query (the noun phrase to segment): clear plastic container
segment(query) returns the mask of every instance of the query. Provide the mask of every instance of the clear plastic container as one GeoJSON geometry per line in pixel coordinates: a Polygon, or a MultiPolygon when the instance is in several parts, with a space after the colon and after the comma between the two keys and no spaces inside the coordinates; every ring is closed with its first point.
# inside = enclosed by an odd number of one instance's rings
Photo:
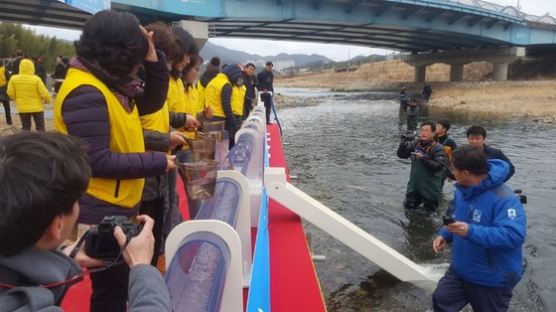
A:
{"type": "Polygon", "coordinates": [[[165,276],[165,281],[170,293],[172,308],[173,312],[203,312],[212,311],[216,312],[221,310],[221,301],[230,260],[229,250],[224,241],[216,235],[206,232],[198,232],[187,237],[183,240],[172,260],[165,276]]]}
{"type": "Polygon", "coordinates": [[[215,160],[215,152],[216,138],[208,136],[208,137],[203,134],[204,138],[199,135],[194,139],[186,139],[189,146],[191,154],[191,160],[195,162],[203,160],[215,160]]]}
{"type": "Polygon", "coordinates": [[[203,131],[207,137],[215,137],[217,143],[223,140],[225,131],[225,122],[223,121],[212,121],[208,122],[208,121],[203,123],[203,131]]]}
{"type": "Polygon", "coordinates": [[[185,183],[184,183],[188,197],[188,199],[195,200],[202,200],[210,198],[214,195],[217,176],[217,172],[218,162],[211,160],[207,160],[195,162],[180,162],[176,159],[176,164],[178,167],[179,173],[185,183]]]}

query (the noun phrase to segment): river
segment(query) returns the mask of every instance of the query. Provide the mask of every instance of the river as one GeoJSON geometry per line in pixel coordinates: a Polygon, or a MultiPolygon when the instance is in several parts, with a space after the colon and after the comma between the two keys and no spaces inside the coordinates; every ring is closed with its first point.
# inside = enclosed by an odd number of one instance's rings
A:
{"type": "MultiPolygon", "coordinates": [[[[400,133],[397,128],[398,103],[396,94],[380,93],[335,93],[324,90],[283,89],[276,90],[285,95],[320,97],[322,101],[320,105],[279,109],[278,113],[284,128],[283,139],[290,172],[298,177],[293,183],[307,193],[412,260],[438,275],[443,274],[451,258],[448,251],[438,255],[432,251],[431,244],[437,230],[441,225],[440,213],[446,209],[446,201],[451,198],[454,188],[449,182],[445,185],[443,199],[438,214],[431,216],[416,214],[405,215],[403,201],[410,168],[410,161],[398,159],[396,154],[400,133]]],[[[466,143],[465,129],[473,124],[483,125],[488,131],[487,142],[493,146],[502,149],[515,165],[517,171],[508,184],[515,189],[522,189],[527,196],[528,235],[524,247],[525,275],[514,291],[510,311],[556,311],[556,238],[552,235],[556,225],[556,127],[552,125],[519,120],[507,121],[457,119],[452,119],[451,137],[460,145],[466,143]]],[[[327,260],[315,264],[329,311],[431,311],[431,294],[434,286],[422,287],[400,282],[364,258],[314,226],[304,223],[314,254],[325,255],[327,260]]]]}

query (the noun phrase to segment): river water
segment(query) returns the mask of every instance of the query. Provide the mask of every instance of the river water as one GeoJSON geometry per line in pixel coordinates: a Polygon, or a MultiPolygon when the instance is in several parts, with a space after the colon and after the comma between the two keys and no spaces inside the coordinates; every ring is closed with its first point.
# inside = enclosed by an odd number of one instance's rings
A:
{"type": "MultiPolygon", "coordinates": [[[[280,109],[278,113],[284,128],[283,140],[291,175],[299,176],[293,183],[307,193],[412,260],[428,269],[431,273],[441,276],[449,264],[450,256],[448,251],[436,256],[431,247],[436,232],[441,225],[440,213],[446,209],[446,201],[452,196],[454,188],[449,182],[444,188],[444,199],[438,214],[431,216],[416,214],[405,215],[403,201],[410,168],[410,161],[398,159],[396,153],[400,134],[397,128],[398,103],[396,94],[380,93],[335,93],[324,90],[280,89],[281,94],[300,96],[321,97],[321,105],[280,109]]],[[[495,147],[502,149],[515,165],[516,173],[509,182],[510,187],[522,189],[529,201],[526,209],[528,220],[528,236],[524,246],[525,268],[524,277],[515,289],[510,311],[556,311],[556,239],[553,231],[556,227],[556,126],[519,120],[507,121],[452,119],[451,137],[459,144],[465,144],[465,129],[473,124],[484,125],[488,133],[487,142],[495,147]]],[[[431,295],[435,285],[418,286],[400,282],[364,258],[314,226],[306,223],[305,228],[309,236],[313,254],[326,255],[326,260],[315,264],[329,311],[431,311],[431,295]]]]}

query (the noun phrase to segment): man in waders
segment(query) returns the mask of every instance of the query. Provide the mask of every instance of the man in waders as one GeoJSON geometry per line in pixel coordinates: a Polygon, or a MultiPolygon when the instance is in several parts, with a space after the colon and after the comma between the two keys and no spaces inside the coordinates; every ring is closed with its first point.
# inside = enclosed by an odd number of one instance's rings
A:
{"type": "Polygon", "coordinates": [[[442,189],[442,182],[446,165],[446,156],[442,145],[434,141],[434,137],[436,129],[435,123],[430,121],[426,121],[421,124],[419,138],[418,140],[412,140],[410,136],[403,136],[403,139],[399,146],[397,153],[398,157],[405,159],[412,158],[410,177],[406,191],[406,197],[404,203],[405,209],[416,209],[423,203],[425,210],[431,212],[437,209],[442,189]]]}
{"type": "Polygon", "coordinates": [[[407,88],[403,87],[400,92],[400,101],[399,114],[399,118],[398,129],[401,130],[403,126],[406,121],[407,115],[406,117],[407,112],[407,108],[409,104],[409,97],[407,96],[406,89],[407,88]]]}
{"type": "Polygon", "coordinates": [[[408,104],[406,112],[407,120],[407,130],[408,132],[412,132],[416,130],[417,128],[419,112],[419,102],[415,99],[411,99],[408,104]]]}

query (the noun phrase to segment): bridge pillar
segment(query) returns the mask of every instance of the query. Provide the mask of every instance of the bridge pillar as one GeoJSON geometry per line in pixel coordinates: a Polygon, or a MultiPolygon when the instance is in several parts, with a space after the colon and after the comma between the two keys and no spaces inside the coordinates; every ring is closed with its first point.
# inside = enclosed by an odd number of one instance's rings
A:
{"type": "Polygon", "coordinates": [[[425,66],[437,63],[451,64],[450,81],[463,81],[463,65],[471,62],[484,61],[494,64],[494,71],[493,80],[507,80],[508,74],[508,65],[514,62],[525,57],[525,48],[521,47],[510,47],[512,48],[492,49],[467,49],[448,51],[424,53],[419,54],[415,53],[403,57],[402,60],[409,65],[415,66],[415,79],[417,83],[425,80],[425,66]]]}
{"type": "Polygon", "coordinates": [[[493,80],[498,81],[506,81],[508,78],[508,73],[509,63],[494,63],[493,76],[493,80]]]}
{"type": "Polygon", "coordinates": [[[416,65],[414,66],[415,70],[415,82],[425,82],[426,78],[426,69],[427,65],[416,65]]]}
{"type": "Polygon", "coordinates": [[[175,23],[174,24],[182,28],[190,33],[194,38],[199,49],[201,49],[207,41],[209,37],[209,32],[208,23],[204,22],[195,21],[187,20],[183,20],[175,23]]]}
{"type": "Polygon", "coordinates": [[[463,81],[463,72],[464,64],[462,63],[455,63],[450,65],[450,81],[454,82],[463,81]]]}

